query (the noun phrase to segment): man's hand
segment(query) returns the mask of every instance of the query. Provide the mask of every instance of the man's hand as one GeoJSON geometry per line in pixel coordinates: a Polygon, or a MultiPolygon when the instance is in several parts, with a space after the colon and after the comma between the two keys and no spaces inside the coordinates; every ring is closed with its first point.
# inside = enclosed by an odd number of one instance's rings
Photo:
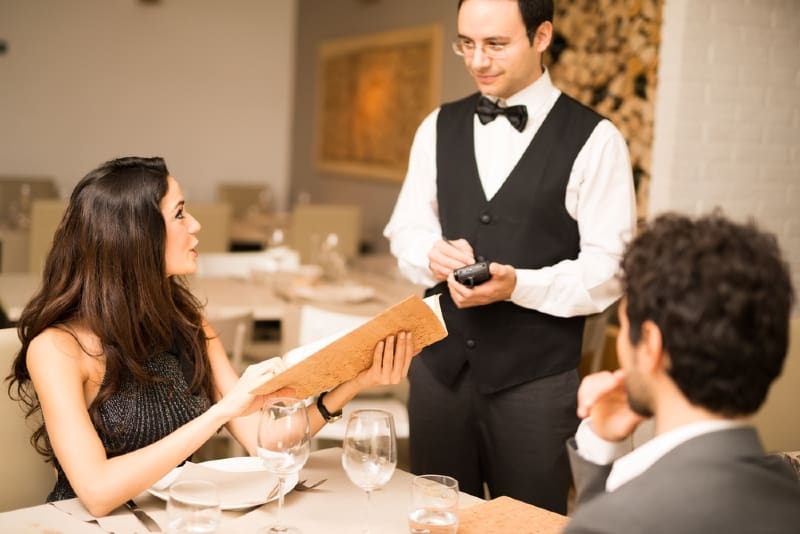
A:
{"type": "Polygon", "coordinates": [[[456,269],[475,263],[474,252],[470,244],[464,239],[456,240],[442,240],[435,242],[428,254],[429,262],[429,267],[434,276],[437,281],[444,281],[456,269]]]}
{"type": "Polygon", "coordinates": [[[612,372],[604,371],[586,376],[581,382],[578,392],[578,406],[577,413],[579,417],[584,418],[591,415],[591,427],[595,434],[608,441],[620,441],[630,436],[634,430],[644,419],[630,408],[625,387],[625,375],[622,369],[612,372]]]}
{"type": "Polygon", "coordinates": [[[492,262],[488,267],[492,277],[487,281],[473,288],[468,287],[456,281],[451,271],[447,278],[449,291],[452,299],[458,308],[464,308],[484,305],[494,302],[506,300],[511,296],[516,284],[516,272],[513,266],[492,262]]]}

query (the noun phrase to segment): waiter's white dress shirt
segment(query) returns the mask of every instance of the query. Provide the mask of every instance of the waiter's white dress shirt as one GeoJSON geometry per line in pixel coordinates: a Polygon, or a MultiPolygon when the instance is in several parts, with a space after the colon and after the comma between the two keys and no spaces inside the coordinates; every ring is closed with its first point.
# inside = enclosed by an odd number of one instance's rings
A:
{"type": "MultiPolygon", "coordinates": [[[[621,291],[615,277],[625,244],[633,235],[636,221],[635,198],[630,161],[625,139],[609,120],[601,120],[577,156],[570,174],[564,203],[567,211],[577,222],[580,235],[580,251],[577,259],[561,261],[555,265],[537,269],[516,269],[517,283],[510,300],[520,306],[563,317],[596,313],[604,309],[620,296],[621,291]]],[[[411,149],[407,174],[391,218],[384,231],[403,274],[413,282],[429,286],[437,282],[428,268],[428,253],[435,242],[443,238],[438,215],[436,153],[436,125],[439,108],[427,116],[418,128],[411,149]]],[[[537,81],[500,104],[509,106],[522,104],[527,107],[529,119],[524,131],[519,132],[502,116],[485,125],[474,117],[474,148],[480,180],[488,201],[494,196],[516,165],[561,93],[552,83],[546,70],[537,81]]],[[[449,239],[457,239],[464,236],[445,236],[449,239]]]]}

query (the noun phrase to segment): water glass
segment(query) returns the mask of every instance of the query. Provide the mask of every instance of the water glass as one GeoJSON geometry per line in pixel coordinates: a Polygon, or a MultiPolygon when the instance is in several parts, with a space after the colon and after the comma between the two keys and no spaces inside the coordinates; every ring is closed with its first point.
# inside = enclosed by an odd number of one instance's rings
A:
{"type": "Polygon", "coordinates": [[[416,476],[412,481],[409,515],[409,529],[412,534],[456,534],[458,527],[458,509],[459,489],[457,480],[450,476],[430,474],[416,476]]]}
{"type": "Polygon", "coordinates": [[[209,481],[199,480],[186,480],[174,483],[170,486],[167,504],[168,527],[171,534],[191,534],[198,533],[207,534],[215,532],[219,524],[221,516],[219,492],[215,484],[209,481]]]}

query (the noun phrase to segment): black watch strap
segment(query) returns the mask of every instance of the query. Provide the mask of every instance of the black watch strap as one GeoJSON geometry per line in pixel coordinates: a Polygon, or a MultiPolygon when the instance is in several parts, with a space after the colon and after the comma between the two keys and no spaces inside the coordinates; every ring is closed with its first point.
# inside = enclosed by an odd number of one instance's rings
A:
{"type": "Polygon", "coordinates": [[[317,400],[316,405],[320,413],[327,423],[331,423],[336,421],[340,419],[343,414],[342,410],[332,413],[328,411],[323,402],[323,397],[329,392],[323,392],[319,394],[317,400]]]}

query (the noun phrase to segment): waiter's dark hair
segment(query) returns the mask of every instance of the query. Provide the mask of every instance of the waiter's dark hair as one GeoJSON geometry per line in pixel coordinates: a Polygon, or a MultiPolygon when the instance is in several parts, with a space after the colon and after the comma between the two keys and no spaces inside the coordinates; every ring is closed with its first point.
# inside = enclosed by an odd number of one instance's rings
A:
{"type": "Polygon", "coordinates": [[[658,217],[629,244],[622,261],[622,278],[631,343],[636,344],[641,340],[643,322],[652,321],[660,329],[664,350],[669,359],[667,371],[684,396],[694,405],[727,417],[752,414],[761,406],[773,381],[781,372],[787,351],[790,319],[794,295],[788,267],[783,259],[775,236],[757,228],[754,223],[737,224],[715,212],[693,220],[683,215],[669,214],[658,217]]]}
{"type": "MultiPolygon", "coordinates": [[[[553,0],[517,0],[519,10],[526,28],[526,33],[531,44],[533,43],[536,31],[543,22],[547,21],[552,22],[554,15],[554,5],[553,0]]],[[[460,10],[461,6],[466,0],[458,0],[458,10],[460,10]]]]}

